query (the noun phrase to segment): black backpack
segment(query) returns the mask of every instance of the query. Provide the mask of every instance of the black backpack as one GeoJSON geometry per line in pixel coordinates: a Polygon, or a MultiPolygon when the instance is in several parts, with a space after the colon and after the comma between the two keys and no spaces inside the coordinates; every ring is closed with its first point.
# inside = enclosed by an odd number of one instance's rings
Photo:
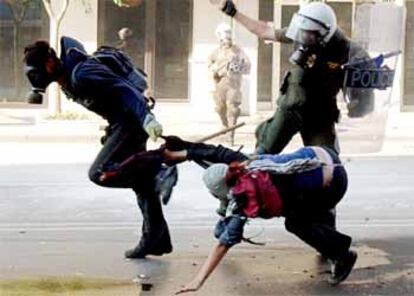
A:
{"type": "Polygon", "coordinates": [[[137,89],[142,93],[148,88],[147,77],[146,73],[140,69],[135,66],[132,60],[126,53],[119,49],[111,47],[106,46],[102,46],[95,51],[92,55],[93,58],[95,58],[108,67],[115,73],[120,76],[124,78],[137,89]]]}
{"type": "MultiPolygon", "coordinates": [[[[88,56],[82,44],[74,38],[68,37],[61,37],[61,44],[62,51],[61,58],[64,62],[70,53],[77,55],[74,59],[77,61],[85,60],[89,58],[93,58],[105,65],[117,75],[125,79],[125,82],[142,93],[148,88],[147,80],[147,76],[145,72],[138,68],[136,68],[130,57],[122,51],[116,48],[104,46],[101,47],[90,56],[88,56]]],[[[75,90],[69,86],[62,88],[62,90],[68,98],[73,100],[78,103],[93,111],[97,103],[93,100],[89,99],[77,94],[75,90]]],[[[145,97],[150,109],[154,108],[155,104],[155,99],[145,97]]],[[[73,81],[76,81],[74,77],[72,77],[73,81]]]]}

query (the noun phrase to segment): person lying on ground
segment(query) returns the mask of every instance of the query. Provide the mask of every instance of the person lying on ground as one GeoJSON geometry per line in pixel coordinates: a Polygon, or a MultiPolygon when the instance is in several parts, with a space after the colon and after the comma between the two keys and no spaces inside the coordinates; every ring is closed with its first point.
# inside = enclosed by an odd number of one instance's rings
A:
{"type": "MultiPolygon", "coordinates": [[[[273,155],[266,154],[251,156],[224,147],[183,141],[176,137],[166,137],[166,145],[155,151],[138,153],[122,166],[126,168],[142,163],[149,153],[160,155],[166,164],[174,164],[188,160],[193,161],[206,168],[202,179],[212,195],[219,200],[220,206],[217,211],[220,216],[214,234],[218,241],[203,266],[193,280],[179,290],[177,294],[199,290],[231,247],[241,242],[243,238],[243,229],[248,219],[259,217],[263,218],[284,217],[286,230],[294,234],[332,262],[332,272],[329,282],[333,285],[337,285],[348,277],[357,259],[357,253],[350,249],[352,238],[347,235],[340,233],[331,222],[333,209],[343,197],[347,189],[347,173],[338,156],[332,149],[322,146],[307,146],[292,153],[273,155]]],[[[112,178],[109,171],[103,177],[112,178]]],[[[122,172],[122,167],[118,172],[122,172]]]]}
{"type": "Polygon", "coordinates": [[[348,277],[357,259],[357,253],[350,249],[352,237],[339,232],[331,222],[333,209],[344,196],[348,185],[346,171],[335,151],[325,146],[307,146],[292,153],[273,155],[266,154],[251,156],[219,146],[183,142],[170,149],[178,151],[166,149],[162,152],[167,162],[178,162],[186,160],[193,160],[197,162],[214,163],[204,171],[203,180],[211,194],[221,202],[218,211],[220,218],[213,233],[219,241],[193,280],[180,289],[177,294],[199,290],[230,248],[243,240],[243,229],[248,219],[259,217],[262,218],[285,217],[285,228],[315,249],[324,257],[330,259],[332,266],[332,272],[328,282],[332,285],[337,285],[348,277]]]}

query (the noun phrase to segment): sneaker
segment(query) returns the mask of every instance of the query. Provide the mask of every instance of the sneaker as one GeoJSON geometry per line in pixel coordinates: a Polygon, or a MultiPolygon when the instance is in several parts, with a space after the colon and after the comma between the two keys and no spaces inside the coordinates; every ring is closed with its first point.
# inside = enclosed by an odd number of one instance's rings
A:
{"type": "Polygon", "coordinates": [[[178,171],[176,166],[169,166],[163,165],[160,170],[156,177],[156,190],[159,194],[159,196],[162,201],[164,205],[168,204],[172,194],[174,186],[177,184],[178,178],[178,171]]]}
{"type": "Polygon", "coordinates": [[[331,276],[328,281],[331,285],[336,286],[347,278],[352,270],[357,259],[357,253],[354,251],[350,250],[344,257],[338,260],[333,264],[333,268],[331,276]]]}

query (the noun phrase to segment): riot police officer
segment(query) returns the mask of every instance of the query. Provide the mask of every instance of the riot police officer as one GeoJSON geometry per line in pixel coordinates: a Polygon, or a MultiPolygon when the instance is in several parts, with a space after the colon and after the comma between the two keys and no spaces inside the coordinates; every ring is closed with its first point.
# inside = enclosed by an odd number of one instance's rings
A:
{"type": "MultiPolygon", "coordinates": [[[[240,107],[242,98],[241,85],[242,75],[250,73],[250,62],[247,56],[243,50],[233,42],[231,28],[227,23],[222,23],[217,27],[216,32],[217,37],[220,43],[219,47],[213,51],[209,57],[208,67],[212,74],[215,85],[214,95],[215,109],[219,116],[223,126],[226,128],[237,123],[237,119],[240,115],[240,107]]],[[[232,145],[234,141],[234,130],[230,135],[230,141],[232,145]]]]}
{"type": "MultiPolygon", "coordinates": [[[[283,43],[290,43],[294,45],[294,50],[289,60],[292,66],[285,74],[281,87],[276,110],[273,116],[259,125],[256,130],[256,153],[261,154],[265,153],[272,154],[280,153],[290,141],[295,134],[300,133],[304,146],[325,146],[339,153],[340,151],[335,126],[339,119],[340,112],[337,106],[336,96],[343,87],[345,71],[341,66],[349,61],[350,51],[357,51],[351,54],[362,58],[368,55],[352,43],[337,26],[336,16],[332,8],[323,2],[313,2],[302,6],[292,19],[287,28],[276,29],[265,22],[255,20],[238,11],[232,0],[222,0],[221,5],[222,11],[234,19],[260,38],[283,43]]],[[[373,110],[372,96],[363,92],[355,92],[360,97],[354,97],[348,106],[350,115],[362,116],[373,110]]],[[[336,221],[336,214],[334,208],[323,218],[328,225],[335,227],[336,221]]],[[[303,229],[299,228],[292,230],[299,234],[303,229]]]]}
{"type": "MultiPolygon", "coordinates": [[[[351,42],[337,26],[336,16],[332,8],[323,2],[314,2],[304,5],[293,17],[288,28],[276,29],[264,22],[253,19],[238,11],[233,1],[227,0],[222,2],[221,10],[244,26],[251,32],[261,38],[284,43],[293,43],[295,48],[290,58],[292,65],[291,69],[287,72],[281,85],[277,109],[272,117],[259,125],[256,131],[258,153],[280,153],[296,133],[300,133],[304,145],[325,145],[339,152],[339,147],[335,127],[339,119],[340,112],[337,106],[336,96],[343,86],[344,76],[344,71],[341,66],[348,61],[351,42]]],[[[372,111],[373,106],[371,96],[354,101],[351,112],[358,112],[362,114],[372,111]]]]}

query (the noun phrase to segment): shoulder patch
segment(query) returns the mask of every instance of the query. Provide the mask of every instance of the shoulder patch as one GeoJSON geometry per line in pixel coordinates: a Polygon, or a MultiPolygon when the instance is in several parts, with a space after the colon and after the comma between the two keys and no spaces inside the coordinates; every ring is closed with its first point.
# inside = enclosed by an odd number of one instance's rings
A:
{"type": "Polygon", "coordinates": [[[328,60],[327,64],[329,69],[334,69],[332,70],[340,68],[341,64],[333,62],[329,62],[328,60]]]}

